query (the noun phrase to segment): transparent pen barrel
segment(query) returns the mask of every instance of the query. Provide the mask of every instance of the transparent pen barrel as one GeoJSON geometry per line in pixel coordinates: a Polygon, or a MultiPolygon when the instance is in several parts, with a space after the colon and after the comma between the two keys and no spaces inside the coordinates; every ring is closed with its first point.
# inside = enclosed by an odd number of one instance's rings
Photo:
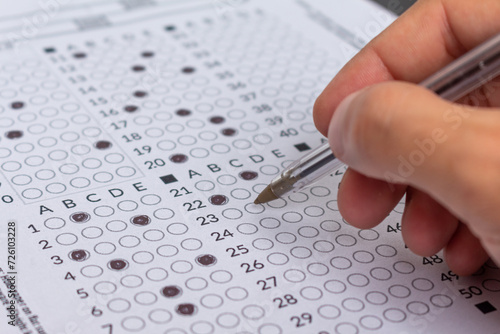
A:
{"type": "Polygon", "coordinates": [[[297,191],[306,186],[310,185],[328,174],[333,172],[344,165],[342,162],[335,158],[328,144],[324,144],[311,152],[299,160],[294,162],[279,176],[273,180],[271,184],[273,189],[278,196],[289,191],[297,191]]]}

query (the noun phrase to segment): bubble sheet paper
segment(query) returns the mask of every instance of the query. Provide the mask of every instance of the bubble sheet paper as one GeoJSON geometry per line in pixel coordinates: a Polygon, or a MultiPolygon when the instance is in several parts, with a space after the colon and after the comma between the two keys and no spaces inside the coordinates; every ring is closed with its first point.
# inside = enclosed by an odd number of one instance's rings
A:
{"type": "MultiPolygon", "coordinates": [[[[60,11],[68,29],[49,24],[38,36],[15,51],[6,49],[0,53],[0,194],[1,245],[6,244],[7,223],[17,223],[17,282],[18,328],[9,326],[4,313],[0,322],[0,333],[155,333],[176,334],[243,333],[270,334],[293,333],[446,333],[495,332],[499,326],[500,282],[498,267],[490,261],[473,277],[458,277],[448,269],[441,254],[425,258],[412,254],[401,240],[400,221],[404,204],[399,204],[379,227],[360,231],[347,224],[338,213],[336,193],[343,169],[303,191],[264,205],[253,205],[254,198],[289,163],[325,141],[313,126],[312,105],[321,90],[354,53],[394,18],[380,7],[366,1],[336,1],[225,1],[215,2],[117,1],[103,7],[89,2],[85,10],[94,16],[70,17],[71,7],[60,11]]],[[[10,297],[5,281],[8,270],[5,253],[1,256],[2,278],[0,299],[5,309],[10,297]]]]}

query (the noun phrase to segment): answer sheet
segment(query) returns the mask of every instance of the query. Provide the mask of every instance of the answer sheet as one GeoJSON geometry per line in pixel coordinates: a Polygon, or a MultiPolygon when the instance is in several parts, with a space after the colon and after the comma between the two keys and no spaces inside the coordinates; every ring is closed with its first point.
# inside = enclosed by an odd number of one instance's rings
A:
{"type": "Polygon", "coordinates": [[[500,325],[500,279],[498,267],[490,261],[473,277],[457,277],[444,263],[442,254],[424,258],[412,254],[405,246],[399,233],[403,202],[377,228],[362,231],[349,226],[338,213],[336,194],[344,169],[336,172],[305,190],[264,205],[252,204],[258,193],[292,161],[325,142],[312,123],[312,108],[316,97],[336,73],[361,48],[395,19],[390,12],[369,1],[243,0],[130,0],[98,1],[42,0],[10,3],[0,17],[0,278],[0,333],[103,334],[131,333],[194,334],[233,333],[243,334],[334,333],[495,333],[500,325]]]}

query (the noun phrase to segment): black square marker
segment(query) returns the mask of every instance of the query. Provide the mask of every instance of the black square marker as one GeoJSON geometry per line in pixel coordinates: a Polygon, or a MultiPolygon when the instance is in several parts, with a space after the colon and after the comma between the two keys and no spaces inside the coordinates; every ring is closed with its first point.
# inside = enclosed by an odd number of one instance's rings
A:
{"type": "Polygon", "coordinates": [[[161,176],[160,178],[164,184],[168,184],[173,183],[178,181],[174,175],[170,174],[170,175],[161,176]]]}
{"type": "Polygon", "coordinates": [[[296,149],[300,152],[307,151],[305,150],[309,150],[311,149],[310,146],[305,143],[301,143],[294,145],[296,149]]]}
{"type": "Polygon", "coordinates": [[[487,314],[493,312],[497,310],[492,304],[487,301],[474,305],[484,314],[487,314]]]}

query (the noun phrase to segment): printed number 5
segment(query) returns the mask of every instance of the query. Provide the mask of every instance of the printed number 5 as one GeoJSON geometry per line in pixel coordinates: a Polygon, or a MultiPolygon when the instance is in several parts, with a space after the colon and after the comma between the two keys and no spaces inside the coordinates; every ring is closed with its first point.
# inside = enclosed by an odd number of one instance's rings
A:
{"type": "Polygon", "coordinates": [[[79,297],[82,299],[88,298],[87,297],[90,295],[82,288],[76,290],[77,294],[81,296],[79,297]]]}

